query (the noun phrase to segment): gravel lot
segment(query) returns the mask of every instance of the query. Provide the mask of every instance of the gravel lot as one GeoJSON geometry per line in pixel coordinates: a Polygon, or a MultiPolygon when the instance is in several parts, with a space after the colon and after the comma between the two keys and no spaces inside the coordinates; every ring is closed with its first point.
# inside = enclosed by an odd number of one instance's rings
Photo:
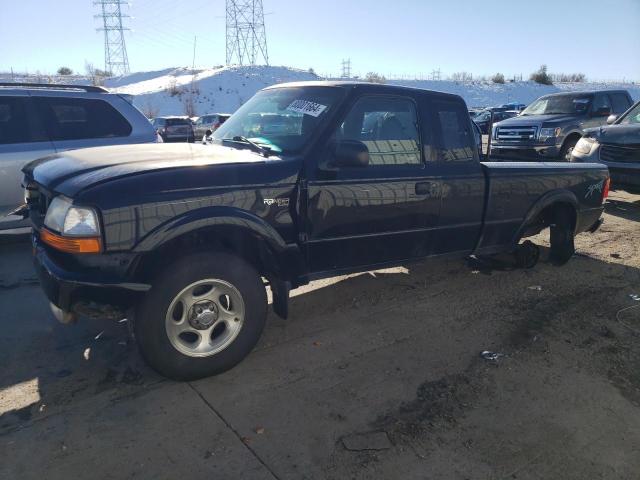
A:
{"type": "MultiPolygon", "coordinates": [[[[177,479],[345,479],[631,479],[640,478],[640,302],[631,297],[640,293],[640,196],[613,191],[608,204],[605,224],[595,235],[584,234],[577,239],[578,253],[566,267],[554,267],[543,261],[533,270],[511,270],[488,264],[433,261],[412,266],[321,281],[294,292],[289,321],[271,315],[259,346],[241,365],[224,375],[191,383],[174,383],[157,376],[142,363],[125,323],[86,320],[71,328],[57,325],[31,271],[28,243],[0,244],[0,366],[0,479],[177,479]],[[504,354],[495,360],[481,358],[483,350],[504,354]]],[[[543,234],[535,242],[546,244],[543,234]]]]}

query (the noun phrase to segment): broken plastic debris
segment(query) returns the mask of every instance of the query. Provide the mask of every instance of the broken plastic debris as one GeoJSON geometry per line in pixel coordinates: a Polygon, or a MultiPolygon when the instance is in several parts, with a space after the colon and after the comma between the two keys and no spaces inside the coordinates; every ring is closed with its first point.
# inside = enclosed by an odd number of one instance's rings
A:
{"type": "Polygon", "coordinates": [[[636,294],[629,294],[629,298],[630,298],[635,301],[640,301],[640,295],[636,294]]]}
{"type": "Polygon", "coordinates": [[[391,449],[392,445],[388,437],[387,433],[383,431],[377,431],[375,432],[371,432],[348,435],[342,438],[342,442],[345,448],[350,451],[381,450],[391,449]]]}
{"type": "Polygon", "coordinates": [[[528,288],[529,290],[542,291],[542,286],[538,285],[533,285],[535,286],[529,286],[528,288]]]}
{"type": "Polygon", "coordinates": [[[492,361],[496,361],[500,358],[505,356],[504,354],[496,352],[488,351],[482,351],[480,355],[484,360],[492,361]]]}

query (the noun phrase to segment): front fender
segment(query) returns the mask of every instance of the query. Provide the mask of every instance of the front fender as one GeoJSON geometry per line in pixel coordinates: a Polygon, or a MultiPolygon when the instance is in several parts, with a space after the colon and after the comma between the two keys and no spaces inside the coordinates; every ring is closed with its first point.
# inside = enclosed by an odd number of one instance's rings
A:
{"type": "Polygon", "coordinates": [[[211,206],[186,212],[173,218],[152,231],[135,246],[133,250],[140,253],[154,250],[168,242],[183,235],[200,230],[215,227],[230,227],[252,233],[264,240],[274,252],[279,254],[285,251],[287,246],[284,240],[274,228],[263,220],[247,211],[233,207],[211,206]]]}
{"type": "Polygon", "coordinates": [[[562,203],[571,205],[577,212],[577,210],[579,203],[577,198],[574,193],[568,190],[561,189],[548,192],[538,199],[526,214],[512,241],[514,245],[522,238],[527,228],[533,224],[534,222],[544,210],[553,205],[562,203]]]}

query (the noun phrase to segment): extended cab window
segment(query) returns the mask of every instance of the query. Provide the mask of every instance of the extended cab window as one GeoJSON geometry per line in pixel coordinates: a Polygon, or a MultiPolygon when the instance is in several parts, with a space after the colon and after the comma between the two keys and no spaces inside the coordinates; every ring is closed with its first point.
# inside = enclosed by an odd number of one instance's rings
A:
{"type": "Polygon", "coordinates": [[[369,166],[386,165],[418,165],[422,163],[420,152],[420,142],[416,109],[414,102],[407,98],[367,96],[358,100],[347,115],[335,136],[337,140],[350,140],[362,142],[367,148],[369,152],[369,166]]]}
{"type": "Polygon", "coordinates": [[[475,138],[471,130],[469,116],[466,109],[463,104],[457,102],[443,101],[436,101],[432,103],[435,111],[436,122],[440,132],[439,139],[435,148],[438,161],[469,161],[474,160],[475,138]]]}
{"type": "Polygon", "coordinates": [[[44,121],[48,128],[51,140],[58,141],[118,137],[128,136],[132,132],[132,127],[122,115],[109,104],[101,100],[91,99],[56,97],[33,97],[44,121]]]}

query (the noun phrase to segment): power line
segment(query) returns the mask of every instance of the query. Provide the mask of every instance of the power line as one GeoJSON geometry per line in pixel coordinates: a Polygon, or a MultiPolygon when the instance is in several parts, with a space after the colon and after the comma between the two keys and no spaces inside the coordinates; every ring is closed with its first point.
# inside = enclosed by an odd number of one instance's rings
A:
{"type": "Polygon", "coordinates": [[[227,66],[236,63],[240,65],[256,65],[258,57],[262,57],[267,66],[269,63],[264,18],[264,13],[262,0],[226,0],[226,60],[227,66]]]}
{"type": "Polygon", "coordinates": [[[105,52],[105,71],[115,76],[128,74],[130,71],[124,35],[124,31],[130,29],[123,27],[122,19],[129,16],[122,13],[122,5],[125,4],[122,0],[96,0],[92,3],[100,8],[100,13],[94,17],[103,19],[103,27],[96,30],[104,32],[105,52]]]}

